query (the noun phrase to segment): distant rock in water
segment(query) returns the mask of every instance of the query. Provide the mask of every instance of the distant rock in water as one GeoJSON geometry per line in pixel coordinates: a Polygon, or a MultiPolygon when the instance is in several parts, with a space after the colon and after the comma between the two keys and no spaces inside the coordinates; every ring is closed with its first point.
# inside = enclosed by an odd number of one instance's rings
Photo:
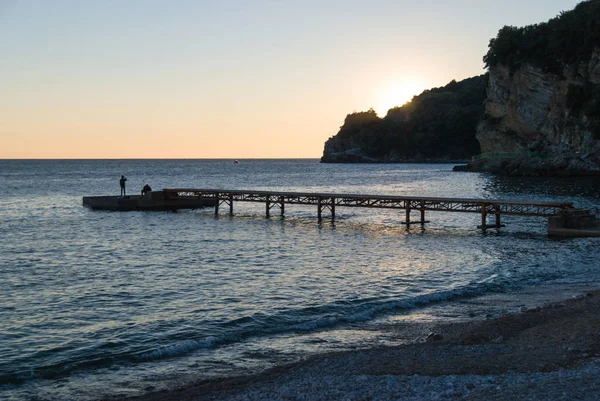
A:
{"type": "Polygon", "coordinates": [[[501,175],[516,176],[592,176],[590,175],[600,176],[600,168],[597,164],[589,162],[578,156],[558,155],[550,158],[528,157],[493,157],[472,161],[465,165],[458,165],[453,168],[453,171],[484,172],[489,172],[501,175]]]}
{"type": "Polygon", "coordinates": [[[375,158],[369,157],[359,148],[353,148],[338,152],[332,152],[328,154],[328,162],[351,163],[376,163],[381,161],[375,158]]]}
{"type": "Polygon", "coordinates": [[[489,50],[484,59],[489,69],[489,76],[484,115],[477,128],[477,135],[483,154],[468,166],[471,171],[487,171],[510,175],[577,175],[600,174],[600,25],[597,20],[600,13],[600,0],[581,2],[574,10],[564,13],[548,22],[519,28],[506,26],[500,30],[496,38],[490,41],[489,50]]]}
{"type": "Polygon", "coordinates": [[[443,87],[424,91],[403,106],[390,109],[384,118],[379,118],[373,108],[365,112],[357,112],[347,115],[344,124],[336,135],[327,140],[321,161],[332,163],[419,162],[432,162],[466,160],[481,152],[475,136],[476,126],[483,113],[483,103],[485,96],[486,76],[482,75],[458,82],[454,81],[443,87]]]}

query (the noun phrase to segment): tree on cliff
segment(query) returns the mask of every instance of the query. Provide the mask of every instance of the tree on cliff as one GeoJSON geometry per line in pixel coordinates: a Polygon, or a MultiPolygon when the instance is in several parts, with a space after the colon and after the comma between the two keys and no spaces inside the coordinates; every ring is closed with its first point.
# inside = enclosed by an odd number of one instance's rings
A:
{"type": "Polygon", "coordinates": [[[379,118],[373,109],[366,112],[348,114],[338,134],[326,141],[322,162],[338,162],[359,161],[355,152],[344,154],[350,150],[358,150],[364,156],[363,161],[384,161],[465,159],[479,153],[479,145],[475,137],[476,124],[483,113],[483,101],[485,97],[486,77],[483,75],[458,82],[452,81],[444,87],[424,91],[403,106],[390,109],[384,118],[379,118]]]}
{"type": "Polygon", "coordinates": [[[559,75],[563,74],[562,65],[588,62],[594,50],[600,43],[600,0],[590,0],[579,3],[572,11],[563,12],[548,22],[521,27],[505,26],[498,33],[496,37],[490,40],[488,53],[482,58],[487,68],[502,64],[510,67],[511,71],[518,69],[522,63],[529,63],[546,71],[559,75]]]}
{"type": "Polygon", "coordinates": [[[580,120],[585,116],[586,125],[593,134],[595,139],[600,139],[600,85],[590,81],[585,68],[580,68],[590,61],[595,51],[600,50],[600,0],[590,0],[579,3],[572,11],[563,12],[547,22],[518,28],[510,26],[503,27],[494,38],[490,40],[489,49],[483,60],[487,67],[503,65],[508,67],[512,75],[524,64],[532,65],[563,80],[568,79],[569,83],[565,101],[569,116],[580,120]],[[583,83],[572,80],[576,74],[583,83]]]}

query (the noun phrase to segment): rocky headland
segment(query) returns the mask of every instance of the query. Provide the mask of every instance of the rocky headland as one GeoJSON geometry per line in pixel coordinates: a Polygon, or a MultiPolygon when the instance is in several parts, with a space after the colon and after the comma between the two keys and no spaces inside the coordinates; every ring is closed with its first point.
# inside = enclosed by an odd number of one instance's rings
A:
{"type": "Polygon", "coordinates": [[[475,136],[476,126],[483,113],[483,101],[485,97],[486,76],[482,75],[458,82],[452,81],[446,86],[425,91],[404,105],[390,109],[384,118],[380,118],[373,109],[365,112],[357,112],[347,115],[338,133],[326,141],[322,162],[352,163],[403,162],[455,162],[469,159],[474,155],[479,153],[479,145],[475,136]]]}
{"type": "Polygon", "coordinates": [[[467,165],[456,167],[460,171],[483,171],[511,175],[600,175],[600,22],[600,0],[589,0],[581,3],[573,10],[563,13],[547,22],[523,27],[504,26],[490,42],[488,52],[483,58],[488,74],[424,92],[402,107],[391,109],[385,118],[379,120],[375,115],[354,125],[355,119],[365,113],[354,113],[348,116],[339,133],[326,142],[322,162],[370,162],[435,161],[459,159],[472,159],[467,165]],[[478,83],[485,86],[480,98],[476,97],[478,83]]]}
{"type": "Polygon", "coordinates": [[[567,175],[600,174],[600,28],[596,21],[600,11],[600,1],[594,0],[581,3],[573,10],[565,13],[545,23],[520,28],[504,27],[490,43],[488,52],[484,58],[489,74],[484,114],[477,127],[476,136],[481,146],[482,156],[470,163],[470,169],[476,171],[489,171],[515,175],[567,175]]]}

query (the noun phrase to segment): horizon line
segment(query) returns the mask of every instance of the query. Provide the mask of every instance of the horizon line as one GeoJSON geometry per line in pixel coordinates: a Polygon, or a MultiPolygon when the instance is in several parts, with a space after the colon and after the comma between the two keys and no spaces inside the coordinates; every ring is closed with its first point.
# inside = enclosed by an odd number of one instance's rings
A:
{"type": "Polygon", "coordinates": [[[305,160],[320,159],[320,157],[240,157],[237,158],[233,157],[199,158],[189,157],[167,157],[163,158],[159,157],[139,158],[130,158],[127,157],[123,158],[0,158],[0,161],[30,161],[35,160],[39,161],[64,160],[305,160]]]}

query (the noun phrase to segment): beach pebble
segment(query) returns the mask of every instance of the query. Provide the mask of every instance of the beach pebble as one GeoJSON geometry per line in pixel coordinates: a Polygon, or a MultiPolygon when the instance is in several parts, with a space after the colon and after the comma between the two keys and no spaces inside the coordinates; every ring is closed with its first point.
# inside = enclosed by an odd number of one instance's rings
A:
{"type": "Polygon", "coordinates": [[[504,340],[504,338],[501,334],[500,336],[496,338],[491,341],[492,343],[497,344],[502,343],[504,340]]]}
{"type": "Polygon", "coordinates": [[[443,340],[443,336],[439,334],[435,333],[429,333],[426,338],[426,342],[432,342],[439,341],[443,340]]]}

